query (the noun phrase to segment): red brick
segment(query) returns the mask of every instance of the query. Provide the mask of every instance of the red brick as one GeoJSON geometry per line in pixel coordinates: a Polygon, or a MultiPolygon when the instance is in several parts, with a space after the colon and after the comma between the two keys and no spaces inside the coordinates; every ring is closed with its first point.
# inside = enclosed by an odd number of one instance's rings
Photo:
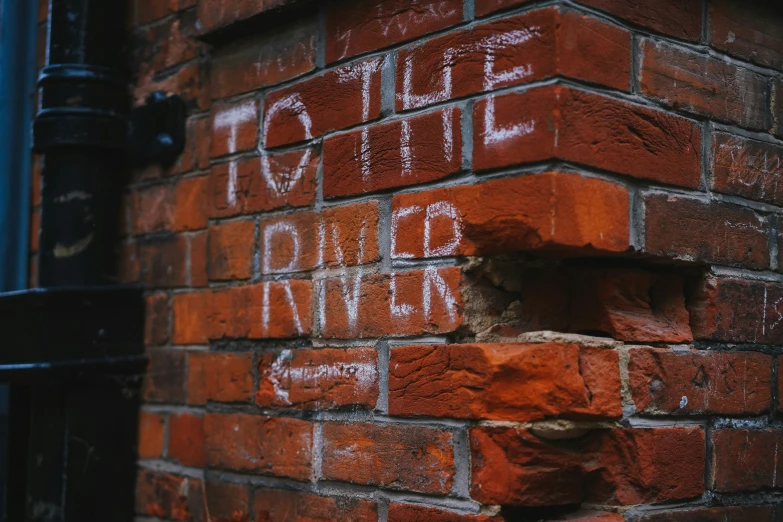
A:
{"type": "Polygon", "coordinates": [[[194,352],[189,355],[188,388],[188,404],[204,404],[208,401],[240,403],[248,403],[252,398],[254,386],[253,379],[253,358],[251,353],[201,352],[194,352]]]}
{"type": "Polygon", "coordinates": [[[313,426],[310,422],[288,418],[273,418],[240,414],[208,414],[204,418],[206,456],[206,466],[217,468],[249,472],[256,474],[283,477],[306,481],[312,477],[312,456],[313,426]]]}
{"type": "Polygon", "coordinates": [[[254,500],[255,514],[255,522],[290,522],[295,520],[305,522],[377,522],[378,518],[376,505],[372,501],[358,498],[324,497],[309,493],[298,491],[261,489],[256,492],[254,500]]]}
{"type": "Polygon", "coordinates": [[[463,186],[451,187],[395,196],[393,202],[391,254],[393,258],[413,258],[502,253],[520,250],[586,248],[607,252],[622,252],[628,249],[628,193],[624,187],[607,181],[571,174],[550,172],[463,186]]]}
{"type": "Polygon", "coordinates": [[[138,190],[132,193],[131,209],[132,213],[132,233],[137,236],[171,229],[171,225],[174,219],[175,209],[175,194],[173,185],[156,185],[151,187],[138,190]]]}
{"type": "Polygon", "coordinates": [[[179,94],[186,103],[187,107],[194,110],[203,111],[208,110],[211,102],[209,93],[207,77],[208,71],[205,65],[200,62],[181,67],[175,72],[159,79],[155,79],[151,75],[139,79],[133,94],[135,105],[143,105],[147,97],[153,92],[160,91],[179,94]]]}
{"type": "Polygon", "coordinates": [[[715,132],[712,139],[713,171],[713,190],[726,194],[738,196],[779,205],[783,204],[783,187],[778,180],[783,174],[781,163],[783,155],[783,147],[768,143],[720,132],[715,132]]]}
{"type": "Polygon", "coordinates": [[[227,164],[216,165],[211,169],[210,182],[211,216],[216,217],[225,217],[262,212],[280,208],[309,206],[314,203],[316,192],[316,175],[320,156],[311,149],[303,149],[265,156],[240,159],[227,164]]]}
{"type": "Polygon", "coordinates": [[[487,23],[432,39],[416,47],[398,52],[397,67],[397,110],[409,109],[505,87],[527,83],[559,75],[590,81],[628,91],[630,83],[630,35],[627,31],[587,16],[551,8],[487,23]]]}
{"type": "Polygon", "coordinates": [[[669,511],[663,513],[648,515],[641,518],[639,522],[768,522],[775,520],[772,506],[737,506],[732,507],[703,508],[697,509],[669,511]]]}
{"type": "Polygon", "coordinates": [[[566,516],[561,520],[567,520],[573,522],[625,522],[625,518],[621,514],[601,512],[590,512],[580,511],[566,516]]]}
{"type": "Polygon", "coordinates": [[[463,19],[463,4],[461,0],[419,0],[412,4],[407,0],[370,0],[359,2],[348,0],[341,0],[327,4],[326,13],[326,62],[330,63],[363,53],[380,49],[432,33],[460,23],[463,19]]]}
{"type": "Polygon", "coordinates": [[[763,219],[753,211],[743,207],[715,201],[706,202],[672,195],[651,194],[644,198],[645,212],[645,250],[654,255],[690,261],[698,261],[757,269],[767,268],[770,261],[766,225],[763,219]]]}
{"type": "Polygon", "coordinates": [[[31,212],[30,217],[30,234],[29,243],[30,241],[29,249],[30,253],[37,253],[39,249],[39,245],[41,224],[41,209],[36,209],[31,212]]]}
{"type": "Polygon", "coordinates": [[[207,117],[189,118],[186,125],[186,141],[184,151],[175,164],[168,172],[170,174],[176,174],[189,172],[196,169],[205,169],[209,167],[211,142],[210,132],[211,130],[211,119],[207,117]]]}
{"type": "Polygon", "coordinates": [[[310,270],[323,266],[351,266],[373,262],[379,259],[378,234],[379,208],[376,200],[367,202],[324,209],[320,215],[314,212],[304,212],[260,220],[261,274],[291,273],[310,270]]]}
{"type": "Polygon", "coordinates": [[[253,269],[252,265],[255,241],[255,220],[222,223],[208,227],[208,245],[207,262],[209,279],[215,281],[239,279],[249,279],[252,275],[253,269]]]}
{"type": "Polygon", "coordinates": [[[138,457],[141,459],[157,459],[161,457],[164,445],[166,418],[164,415],[142,411],[139,416],[139,426],[138,457]]]}
{"type": "Polygon", "coordinates": [[[203,492],[203,486],[200,480],[152,471],[145,469],[139,469],[137,476],[135,502],[137,514],[180,521],[202,520],[203,492]]]}
{"type": "Polygon", "coordinates": [[[169,336],[169,318],[170,312],[168,295],[164,293],[157,293],[149,296],[145,299],[145,312],[146,316],[145,323],[145,345],[150,346],[167,344],[169,336]]]}
{"type": "Polygon", "coordinates": [[[693,338],[689,323],[689,316],[685,304],[683,281],[678,276],[631,269],[586,269],[573,270],[570,277],[571,285],[570,319],[568,330],[575,332],[605,332],[615,339],[626,341],[647,342],[691,342],[693,338]]]}
{"type": "Polygon", "coordinates": [[[213,291],[210,296],[207,319],[207,331],[209,339],[238,338],[262,339],[269,338],[291,338],[309,336],[312,331],[312,282],[304,280],[287,280],[240,287],[235,287],[213,291]]]}
{"type": "Polygon", "coordinates": [[[502,9],[524,4],[529,2],[532,0],[475,0],[475,15],[480,17],[502,9]]]}
{"type": "Polygon", "coordinates": [[[211,93],[214,99],[227,97],[255,90],[291,79],[311,71],[315,68],[315,54],[316,32],[312,24],[308,20],[294,28],[286,24],[284,30],[268,31],[263,37],[242,41],[213,56],[211,74],[211,93]]]}
{"type": "Polygon", "coordinates": [[[196,288],[205,287],[208,285],[207,262],[207,231],[205,230],[192,235],[188,238],[190,262],[189,271],[189,286],[196,288]]]}
{"type": "Polygon", "coordinates": [[[702,32],[703,0],[692,0],[685,2],[677,0],[647,0],[642,6],[634,0],[578,0],[582,3],[601,10],[640,26],[668,35],[687,40],[696,41],[701,40],[702,32]]]}
{"type": "Polygon", "coordinates": [[[553,417],[584,419],[609,419],[622,417],[618,353],[609,349],[583,347],[573,344],[498,344],[414,345],[392,349],[389,367],[389,413],[393,415],[415,415],[508,421],[533,421],[553,417]]]}
{"type": "Polygon", "coordinates": [[[176,185],[174,191],[174,208],[172,220],[172,231],[189,231],[205,229],[208,221],[207,204],[207,193],[209,178],[205,176],[181,179],[176,185]]]}
{"type": "MultiPolygon", "coordinates": [[[[202,49],[200,43],[194,37],[196,31],[194,14],[192,11],[183,13],[162,23],[158,23],[137,32],[134,49],[134,54],[136,70],[139,77],[149,76],[197,58],[199,53],[202,49]]],[[[158,1],[161,6],[165,3],[158,1]]]]}
{"type": "Polygon", "coordinates": [[[189,293],[175,294],[172,299],[172,311],[173,321],[172,344],[206,344],[208,341],[206,323],[210,295],[207,291],[200,293],[189,293]]]}
{"type": "Polygon", "coordinates": [[[783,478],[783,464],[777,457],[777,449],[783,442],[783,433],[775,430],[721,429],[713,432],[713,449],[714,469],[713,488],[719,492],[733,492],[752,491],[777,488],[783,478]]]}
{"type": "Polygon", "coordinates": [[[293,0],[265,0],[260,2],[253,0],[242,0],[238,2],[234,0],[197,0],[197,11],[202,33],[208,33],[267,11],[279,8],[293,0]]]}
{"type": "Polygon", "coordinates": [[[779,10],[771,8],[771,4],[742,4],[735,0],[719,0],[710,2],[709,9],[710,46],[737,57],[749,60],[760,65],[783,69],[783,17],[779,10]]]}
{"type": "Polygon", "coordinates": [[[580,163],[634,177],[694,188],[698,187],[700,181],[701,129],[692,121],[661,111],[566,87],[554,85],[532,89],[525,92],[497,95],[477,101],[474,105],[473,165],[477,171],[557,158],[580,163]]]}
{"type": "Polygon", "coordinates": [[[437,494],[446,494],[450,492],[454,477],[453,437],[450,432],[417,426],[380,425],[364,423],[351,423],[347,424],[328,422],[323,427],[323,451],[322,474],[325,479],[342,481],[385,488],[437,494]]]}
{"type": "Polygon", "coordinates": [[[371,348],[352,348],[350,349],[316,349],[284,350],[279,354],[268,352],[264,354],[259,363],[259,386],[255,396],[256,403],[263,408],[270,407],[290,407],[308,410],[324,410],[341,408],[349,406],[370,409],[375,407],[378,397],[378,383],[377,352],[371,348]]]}
{"type": "Polygon", "coordinates": [[[144,380],[143,397],[145,401],[153,402],[174,403],[180,404],[184,403],[186,395],[185,389],[186,373],[186,355],[183,351],[168,349],[153,349],[148,351],[147,356],[149,360],[144,380]]]}
{"type": "Polygon", "coordinates": [[[763,76],[720,59],[652,40],[645,40],[642,47],[641,84],[642,93],[674,108],[713,118],[725,122],[753,129],[766,129],[767,80],[763,76]]]}
{"type": "MultiPolygon", "coordinates": [[[[117,269],[119,282],[123,284],[138,283],[140,278],[140,267],[138,247],[135,241],[125,241],[120,244],[118,248],[119,265],[117,269]]],[[[37,277],[37,269],[35,273],[37,277]]]]}
{"type": "Polygon", "coordinates": [[[203,467],[205,462],[204,451],[204,426],[203,417],[186,413],[169,416],[168,458],[185,466],[203,467]]]}
{"type": "Polygon", "coordinates": [[[234,103],[219,103],[214,105],[211,112],[211,126],[210,157],[217,157],[255,149],[258,141],[259,121],[259,104],[257,100],[245,100],[234,103]]]}
{"type": "Polygon", "coordinates": [[[484,515],[462,514],[441,509],[424,506],[409,504],[393,503],[389,505],[388,518],[388,522],[502,522],[503,518],[484,515]]]}
{"type": "Polygon", "coordinates": [[[783,81],[773,77],[770,97],[771,105],[771,132],[778,137],[783,137],[783,81]]]}
{"type": "Polygon", "coordinates": [[[783,343],[783,285],[769,282],[726,278],[709,278],[694,287],[688,306],[694,338],[738,342],[760,343],[777,345],[783,343]]]}
{"type": "Polygon", "coordinates": [[[421,335],[426,333],[439,334],[454,331],[462,323],[462,300],[459,289],[461,278],[460,268],[446,268],[438,269],[431,267],[423,270],[391,274],[373,274],[330,278],[323,280],[320,326],[323,337],[344,339],[389,336],[421,335]]]}
{"type": "Polygon", "coordinates": [[[138,243],[138,250],[140,277],[141,282],[152,287],[179,287],[186,286],[188,278],[187,262],[189,242],[187,237],[179,235],[166,236],[150,238],[138,243]]]}
{"type": "Polygon", "coordinates": [[[266,147],[274,147],[319,137],[325,133],[376,119],[380,114],[380,82],[382,58],[376,58],[332,70],[289,87],[271,93],[266,96],[264,111],[264,143],[266,147]]]}
{"type": "Polygon", "coordinates": [[[582,438],[567,442],[546,442],[525,429],[507,428],[474,428],[469,432],[472,455],[472,499],[489,504],[540,506],[584,502],[607,505],[628,505],[698,497],[702,496],[705,459],[704,432],[699,427],[679,428],[597,430],[582,438]]]}
{"type": "Polygon", "coordinates": [[[462,143],[460,119],[461,111],[456,107],[402,120],[398,120],[331,137],[324,142],[324,196],[328,198],[372,192],[392,188],[429,182],[443,178],[462,170],[462,143]]]}
{"type": "Polygon", "coordinates": [[[176,0],[137,0],[136,3],[138,11],[137,14],[139,24],[146,24],[160,18],[162,18],[177,10],[177,4],[176,0]]]}
{"type": "Polygon", "coordinates": [[[727,415],[760,414],[769,410],[771,402],[772,360],[770,356],[754,352],[725,353],[708,351],[675,352],[665,349],[641,348],[630,350],[629,374],[631,391],[637,411],[649,414],[716,414],[727,415]]]}
{"type": "Polygon", "coordinates": [[[209,514],[209,518],[208,522],[250,522],[250,493],[246,485],[209,481],[205,483],[206,505],[209,514]]]}

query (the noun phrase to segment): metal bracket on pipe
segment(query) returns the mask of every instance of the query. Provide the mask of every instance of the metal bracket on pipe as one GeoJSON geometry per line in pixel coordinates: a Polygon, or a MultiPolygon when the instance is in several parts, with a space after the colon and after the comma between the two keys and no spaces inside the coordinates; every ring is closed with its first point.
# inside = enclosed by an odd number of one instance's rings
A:
{"type": "Polygon", "coordinates": [[[185,138],[186,107],[184,101],[177,95],[167,96],[161,92],[154,92],[148,96],[145,105],[133,109],[131,113],[128,132],[129,156],[137,169],[148,165],[157,163],[165,167],[170,167],[184,150],[185,138]]]}

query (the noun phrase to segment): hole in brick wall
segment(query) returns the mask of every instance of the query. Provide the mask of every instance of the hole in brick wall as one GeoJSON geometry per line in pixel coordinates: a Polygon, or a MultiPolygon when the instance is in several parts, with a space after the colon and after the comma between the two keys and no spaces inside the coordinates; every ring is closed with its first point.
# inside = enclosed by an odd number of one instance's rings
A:
{"type": "Polygon", "coordinates": [[[500,514],[502,519],[508,522],[538,522],[555,520],[568,514],[577,512],[581,506],[577,504],[570,505],[538,507],[526,507],[502,506],[500,514]]]}
{"type": "Polygon", "coordinates": [[[498,342],[512,339],[524,333],[545,330],[612,338],[624,341],[674,343],[690,342],[693,338],[686,302],[699,286],[697,282],[703,280],[703,272],[692,267],[660,265],[633,259],[585,259],[562,262],[543,261],[529,256],[513,255],[473,260],[466,268],[466,283],[463,289],[466,322],[459,334],[465,342],[498,342]]]}

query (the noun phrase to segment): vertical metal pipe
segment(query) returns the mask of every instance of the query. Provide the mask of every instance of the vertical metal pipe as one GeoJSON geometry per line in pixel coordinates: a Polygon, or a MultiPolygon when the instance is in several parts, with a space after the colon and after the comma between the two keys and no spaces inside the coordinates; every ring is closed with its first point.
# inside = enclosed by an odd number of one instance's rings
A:
{"type": "Polygon", "coordinates": [[[116,188],[119,175],[125,168],[123,159],[126,139],[126,123],[129,105],[124,71],[123,38],[125,31],[125,2],[100,0],[51,0],[47,65],[40,75],[41,105],[34,127],[35,148],[44,153],[42,207],[42,227],[40,244],[39,283],[43,287],[98,285],[110,282],[113,269],[110,254],[119,203],[116,188]]]}

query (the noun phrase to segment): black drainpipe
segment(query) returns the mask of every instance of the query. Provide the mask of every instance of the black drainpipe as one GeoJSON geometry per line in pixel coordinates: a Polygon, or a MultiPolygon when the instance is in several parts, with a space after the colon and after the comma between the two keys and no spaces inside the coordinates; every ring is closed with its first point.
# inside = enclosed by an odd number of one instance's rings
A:
{"type": "Polygon", "coordinates": [[[184,139],[184,110],[180,99],[155,95],[147,106],[130,111],[124,52],[126,2],[121,0],[50,0],[47,63],[39,78],[40,109],[33,126],[34,149],[43,155],[42,223],[39,260],[39,289],[0,294],[0,326],[4,333],[0,353],[0,381],[11,383],[10,422],[13,457],[10,461],[7,520],[50,522],[131,521],[134,517],[135,464],[140,381],[146,362],[143,344],[143,294],[140,288],[112,285],[115,263],[112,256],[120,207],[118,194],[132,157],[168,163],[182,150],[184,139]]]}

